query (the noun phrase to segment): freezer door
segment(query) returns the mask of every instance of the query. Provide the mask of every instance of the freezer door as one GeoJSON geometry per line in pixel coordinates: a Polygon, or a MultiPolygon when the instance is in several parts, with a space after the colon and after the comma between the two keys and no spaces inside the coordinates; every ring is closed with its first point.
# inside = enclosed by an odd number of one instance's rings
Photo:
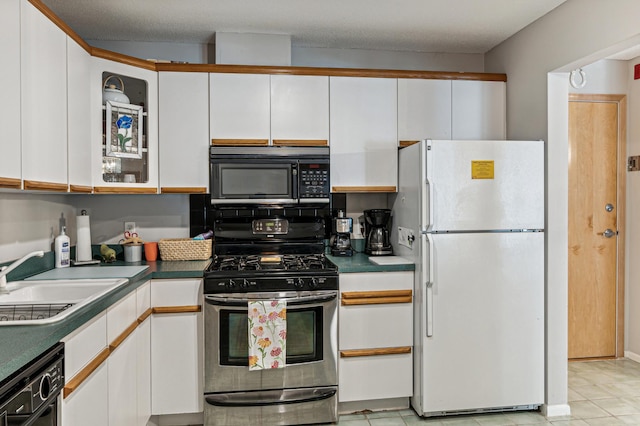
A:
{"type": "Polygon", "coordinates": [[[416,293],[415,309],[420,313],[421,336],[416,338],[416,347],[422,355],[421,385],[416,388],[421,391],[421,401],[413,401],[418,413],[427,416],[459,411],[543,404],[544,392],[544,233],[523,233],[432,234],[426,248],[429,252],[423,275],[422,291],[416,293]],[[425,291],[430,280],[432,284],[431,291],[425,291]]]}
{"type": "Polygon", "coordinates": [[[431,215],[425,225],[429,230],[444,231],[460,231],[502,229],[544,229],[544,141],[510,141],[462,140],[442,141],[426,141],[425,158],[428,199],[428,211],[431,215]]]}

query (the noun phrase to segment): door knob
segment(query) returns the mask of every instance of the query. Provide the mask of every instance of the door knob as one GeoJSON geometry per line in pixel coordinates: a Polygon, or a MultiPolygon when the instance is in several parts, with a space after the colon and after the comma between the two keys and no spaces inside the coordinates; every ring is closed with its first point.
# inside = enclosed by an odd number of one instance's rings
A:
{"type": "Polygon", "coordinates": [[[608,212],[612,212],[614,210],[614,206],[610,203],[608,203],[607,205],[606,203],[605,210],[608,212]]]}
{"type": "Polygon", "coordinates": [[[603,233],[602,235],[607,238],[610,238],[617,234],[617,231],[614,231],[610,229],[606,229],[603,233]]]}

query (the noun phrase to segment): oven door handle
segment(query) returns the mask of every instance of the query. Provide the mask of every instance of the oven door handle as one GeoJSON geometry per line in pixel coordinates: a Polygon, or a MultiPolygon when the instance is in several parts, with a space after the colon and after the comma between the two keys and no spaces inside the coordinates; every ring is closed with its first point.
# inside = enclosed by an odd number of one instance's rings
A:
{"type": "MultiPolygon", "coordinates": [[[[306,305],[329,302],[337,299],[337,292],[333,292],[328,294],[302,296],[275,298],[274,299],[285,301],[288,306],[302,305],[306,305]]],[[[212,305],[233,306],[247,306],[248,302],[252,300],[245,297],[230,297],[209,295],[205,295],[205,302],[212,305]]]]}
{"type": "Polygon", "coordinates": [[[216,406],[229,407],[273,406],[277,405],[301,403],[305,403],[323,400],[333,397],[337,392],[336,387],[319,388],[288,390],[276,390],[264,391],[242,392],[205,395],[205,400],[208,404],[216,406]]]}

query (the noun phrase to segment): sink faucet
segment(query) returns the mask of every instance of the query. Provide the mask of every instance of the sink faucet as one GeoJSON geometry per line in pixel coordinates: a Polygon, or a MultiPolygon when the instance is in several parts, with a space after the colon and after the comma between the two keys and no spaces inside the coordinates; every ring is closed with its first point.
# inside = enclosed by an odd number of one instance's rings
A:
{"type": "Polygon", "coordinates": [[[7,266],[3,266],[0,270],[0,294],[8,294],[9,292],[6,288],[7,283],[6,279],[6,275],[18,266],[24,262],[28,259],[35,256],[42,257],[44,256],[44,251],[34,251],[13,262],[13,263],[7,266]]]}

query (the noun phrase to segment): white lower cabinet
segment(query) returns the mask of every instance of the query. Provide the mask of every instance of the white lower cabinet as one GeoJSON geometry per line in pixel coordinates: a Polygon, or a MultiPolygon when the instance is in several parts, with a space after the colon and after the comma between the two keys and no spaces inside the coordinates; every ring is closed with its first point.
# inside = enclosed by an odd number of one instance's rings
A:
{"type": "Polygon", "coordinates": [[[103,425],[108,426],[145,426],[150,418],[150,318],[139,323],[138,319],[150,314],[149,282],[147,282],[97,316],[88,323],[65,338],[65,375],[66,381],[61,412],[62,425],[69,426],[103,425]]]}
{"type": "Polygon", "coordinates": [[[63,426],[109,426],[108,403],[108,370],[107,365],[103,363],[70,395],[63,399],[61,417],[63,426]]]}
{"type": "Polygon", "coordinates": [[[341,305],[339,309],[339,403],[411,397],[413,390],[413,302],[413,271],[400,271],[398,272],[376,272],[340,274],[340,283],[341,305]]]}
{"type": "Polygon", "coordinates": [[[155,309],[151,324],[151,351],[152,415],[161,415],[199,413],[203,411],[203,321],[201,309],[202,287],[202,279],[167,279],[165,280],[153,280],[151,288],[151,304],[155,309]]]}
{"type": "Polygon", "coordinates": [[[109,356],[108,361],[108,376],[109,390],[108,394],[109,408],[109,425],[113,426],[120,425],[137,425],[137,390],[137,376],[136,372],[137,368],[136,358],[137,344],[136,345],[137,332],[133,331],[109,356]]]}
{"type": "Polygon", "coordinates": [[[137,425],[146,425],[151,415],[151,321],[150,282],[138,288],[136,292],[137,306],[137,315],[139,320],[139,324],[136,332],[137,336],[136,340],[137,346],[136,354],[137,358],[137,369],[136,373],[137,381],[137,412],[138,416],[137,425]]]}
{"type": "Polygon", "coordinates": [[[102,363],[92,372],[76,387],[69,394],[70,381],[78,375],[93,360],[107,348],[107,327],[106,312],[103,312],[79,329],[64,338],[65,346],[65,357],[64,362],[66,383],[61,410],[62,426],[83,426],[87,425],[108,426],[108,373],[106,363],[102,363]]]}

